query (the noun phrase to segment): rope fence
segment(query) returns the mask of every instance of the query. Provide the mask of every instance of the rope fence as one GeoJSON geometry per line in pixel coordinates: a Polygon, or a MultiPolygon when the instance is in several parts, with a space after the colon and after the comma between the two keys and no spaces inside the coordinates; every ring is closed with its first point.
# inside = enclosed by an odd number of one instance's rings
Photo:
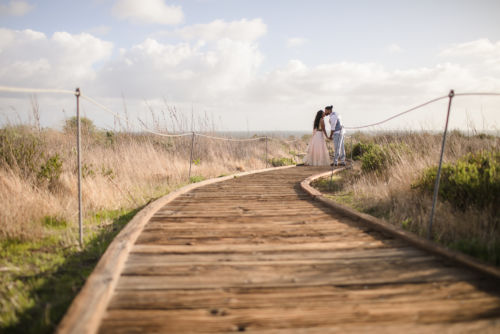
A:
{"type": "MultiPolygon", "coordinates": [[[[449,98],[449,95],[446,95],[433,99],[421,104],[402,112],[396,114],[388,118],[378,122],[365,125],[361,126],[349,127],[345,127],[343,128],[353,130],[366,128],[380,125],[385,123],[389,121],[402,116],[416,110],[424,107],[433,103],[449,98]]],[[[500,93],[495,93],[478,92],[474,93],[460,93],[454,94],[454,97],[459,96],[500,96],[500,93]]]]}
{"type": "MultiPolygon", "coordinates": [[[[82,202],[81,175],[81,143],[80,98],[82,98],[106,112],[123,121],[130,125],[132,123],[127,119],[89,96],[82,94],[78,87],[75,91],[60,89],[45,89],[18,87],[0,86],[0,92],[15,93],[38,93],[61,94],[70,94],[76,96],[77,141],[78,189],[79,213],[79,236],[80,246],[83,246],[82,202]]],[[[360,126],[344,126],[345,129],[356,130],[377,126],[383,124],[424,107],[442,100],[449,99],[445,125],[443,133],[439,165],[434,190],[432,209],[428,227],[428,237],[430,240],[432,233],[432,226],[439,187],[440,175],[446,142],[446,138],[451,108],[452,99],[461,96],[500,96],[500,93],[492,92],[477,92],[455,93],[452,89],[448,95],[435,98],[385,119],[377,122],[360,126]]],[[[242,142],[265,141],[265,154],[266,168],[268,165],[268,140],[277,140],[289,144],[303,139],[283,140],[275,137],[263,136],[251,138],[231,138],[209,135],[192,131],[190,132],[171,134],[158,132],[150,129],[140,122],[139,122],[141,129],[146,132],[151,134],[170,138],[191,136],[190,163],[188,176],[190,179],[193,159],[193,153],[196,136],[203,137],[209,139],[226,141],[231,142],[242,142]]],[[[351,142],[351,156],[352,154],[352,140],[351,142]]]]}
{"type": "MultiPolygon", "coordinates": [[[[13,93],[29,93],[34,94],[38,93],[47,94],[55,94],[74,95],[76,98],[76,123],[77,151],[78,197],[78,213],[79,241],[81,248],[83,245],[83,216],[82,193],[82,168],[81,145],[81,128],[80,105],[80,99],[83,99],[130,126],[134,125],[131,121],[91,97],[83,94],[78,87],[73,91],[61,89],[47,89],[20,87],[0,86],[0,92],[13,93]]],[[[193,131],[189,132],[171,134],[158,132],[149,128],[139,120],[138,123],[142,131],[155,135],[168,138],[175,138],[191,136],[190,159],[189,166],[188,179],[191,179],[191,172],[193,161],[193,156],[195,140],[196,136],[214,140],[230,142],[248,142],[265,141],[265,157],[266,169],[268,166],[268,140],[275,140],[287,143],[287,144],[301,140],[297,139],[288,141],[284,141],[278,138],[266,136],[262,136],[250,138],[230,138],[210,135],[193,131]]]]}
{"type": "MultiPolygon", "coordinates": [[[[438,196],[440,183],[441,172],[446,144],[446,140],[452,103],[453,98],[459,96],[500,96],[500,93],[492,92],[476,92],[456,93],[452,89],[448,95],[439,97],[431,100],[399,113],[381,121],[375,123],[354,127],[343,127],[347,129],[361,129],[380,125],[414,111],[441,100],[448,99],[448,104],[445,124],[442,137],[442,141],[437,173],[433,191],[433,196],[431,212],[428,225],[427,234],[428,240],[432,239],[432,229],[438,196]]],[[[351,160],[352,158],[352,140],[351,142],[351,160]]],[[[332,179],[333,177],[333,168],[332,170],[332,179]]]]}

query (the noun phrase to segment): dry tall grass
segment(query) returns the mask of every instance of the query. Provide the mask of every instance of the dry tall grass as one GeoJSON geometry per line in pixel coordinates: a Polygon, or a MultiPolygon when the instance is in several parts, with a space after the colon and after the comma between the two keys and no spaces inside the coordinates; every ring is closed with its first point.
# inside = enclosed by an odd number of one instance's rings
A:
{"type": "MultiPolygon", "coordinates": [[[[16,238],[24,240],[31,240],[43,237],[48,233],[42,224],[42,220],[49,218],[67,222],[74,228],[68,232],[67,242],[72,243],[76,240],[74,230],[78,216],[77,189],[76,140],[74,134],[52,130],[39,131],[29,127],[10,127],[0,131],[10,131],[7,136],[15,137],[16,143],[3,141],[3,156],[16,155],[12,150],[19,150],[22,154],[30,156],[31,162],[22,160],[18,163],[0,163],[0,238],[16,238]],[[61,174],[49,180],[39,177],[40,166],[57,154],[62,163],[61,174]],[[32,147],[22,141],[30,142],[29,137],[37,144],[32,147]],[[28,148],[30,153],[23,152],[28,148]]],[[[188,177],[190,157],[191,137],[168,138],[151,135],[124,133],[86,132],[83,137],[82,149],[83,175],[83,206],[88,218],[91,214],[99,211],[136,208],[189,182],[188,177]]],[[[200,178],[210,178],[232,173],[257,169],[266,167],[265,154],[265,141],[233,142],[196,137],[191,175],[200,178]]],[[[289,152],[305,150],[301,142],[288,144],[281,140],[268,140],[268,158],[279,157],[293,157],[289,152]]]]}
{"type": "MultiPolygon", "coordinates": [[[[425,133],[403,133],[372,136],[358,134],[354,137],[362,142],[373,142],[387,147],[396,144],[396,148],[389,153],[393,156],[392,164],[381,173],[352,173],[347,178],[343,191],[352,195],[356,204],[363,210],[383,217],[393,224],[403,227],[421,235],[426,236],[429,221],[432,199],[429,194],[424,194],[417,190],[413,189],[411,185],[418,180],[426,169],[438,165],[442,136],[425,133]]],[[[471,243],[485,248],[489,255],[483,257],[493,258],[493,262],[500,260],[496,258],[500,249],[500,219],[497,208],[478,209],[471,206],[464,211],[455,208],[447,202],[438,201],[433,228],[434,239],[445,244],[459,249],[469,247],[471,243]]],[[[469,153],[476,153],[482,150],[499,151],[500,137],[480,135],[466,136],[456,131],[451,133],[447,139],[444,162],[454,162],[469,153]]]]}

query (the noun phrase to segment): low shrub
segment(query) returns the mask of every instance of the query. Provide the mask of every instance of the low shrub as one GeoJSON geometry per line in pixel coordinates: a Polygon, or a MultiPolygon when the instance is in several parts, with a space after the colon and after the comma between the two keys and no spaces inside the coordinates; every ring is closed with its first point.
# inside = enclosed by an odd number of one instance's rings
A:
{"type": "MultiPolygon", "coordinates": [[[[439,191],[439,196],[442,200],[447,201],[457,208],[464,210],[470,205],[472,205],[482,208],[492,205],[497,208],[500,204],[500,152],[483,151],[476,154],[469,154],[460,159],[455,164],[444,164],[442,167],[439,191]]],[[[434,188],[438,167],[432,167],[424,171],[423,175],[412,185],[413,188],[421,190],[425,192],[432,193],[434,188]]]]}
{"type": "Polygon", "coordinates": [[[191,176],[190,179],[190,183],[195,183],[200,182],[205,180],[206,179],[202,176],[191,176]]]}
{"type": "Polygon", "coordinates": [[[269,163],[274,167],[278,167],[282,166],[293,165],[297,163],[291,158],[282,157],[280,158],[275,158],[269,159],[269,163]]]}
{"type": "Polygon", "coordinates": [[[47,159],[45,163],[41,165],[40,170],[37,176],[39,180],[46,181],[50,184],[55,183],[59,178],[62,172],[63,163],[59,155],[60,154],[55,154],[47,159]]]}
{"type": "MultiPolygon", "coordinates": [[[[96,132],[96,128],[93,122],[89,119],[85,117],[81,117],[80,120],[80,125],[81,133],[84,135],[91,135],[95,133],[96,132]]],[[[65,121],[64,127],[64,131],[68,133],[71,133],[76,134],[77,128],[77,120],[76,116],[73,116],[65,121]]],[[[109,137],[107,133],[106,135],[108,137],[109,137]]]]}
{"type": "Polygon", "coordinates": [[[402,154],[407,154],[411,152],[410,148],[405,143],[391,143],[384,145],[368,142],[369,143],[357,142],[352,149],[352,154],[353,160],[361,160],[361,168],[363,172],[373,172],[380,173],[386,170],[391,165],[400,159],[402,154]]]}
{"type": "Polygon", "coordinates": [[[359,142],[355,144],[354,144],[352,148],[352,159],[355,160],[360,160],[363,154],[369,151],[374,145],[373,143],[367,143],[359,142]]]}
{"type": "Polygon", "coordinates": [[[388,156],[381,145],[373,144],[368,151],[361,155],[361,168],[363,172],[380,172],[387,168],[387,165],[389,160],[388,156]]]}
{"type": "Polygon", "coordinates": [[[0,129],[0,167],[8,168],[20,171],[23,177],[27,178],[28,177],[36,176],[39,170],[40,163],[43,157],[44,151],[44,143],[41,137],[35,135],[32,130],[24,127],[10,127],[6,128],[0,129]]]}

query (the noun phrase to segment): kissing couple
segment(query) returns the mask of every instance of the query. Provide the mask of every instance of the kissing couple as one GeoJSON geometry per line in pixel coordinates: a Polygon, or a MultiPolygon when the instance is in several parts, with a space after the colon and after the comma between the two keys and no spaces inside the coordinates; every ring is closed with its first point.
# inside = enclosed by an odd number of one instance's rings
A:
{"type": "Polygon", "coordinates": [[[344,138],[345,131],[343,125],[340,115],[337,112],[333,111],[333,106],[325,106],[324,110],[319,110],[316,114],[313,125],[313,134],[308,146],[307,153],[304,159],[304,164],[311,166],[331,166],[346,165],[345,159],[344,138]],[[334,154],[333,163],[330,163],[330,158],[325,139],[333,140],[334,146],[334,154]],[[330,130],[330,135],[328,136],[326,131],[324,117],[329,116],[330,130]]]}

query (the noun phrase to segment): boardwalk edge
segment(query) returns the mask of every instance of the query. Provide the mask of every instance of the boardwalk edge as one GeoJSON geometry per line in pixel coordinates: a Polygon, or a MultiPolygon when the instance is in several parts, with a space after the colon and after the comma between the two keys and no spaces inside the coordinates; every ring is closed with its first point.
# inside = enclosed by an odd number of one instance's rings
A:
{"type": "Polygon", "coordinates": [[[179,196],[199,187],[232,179],[238,177],[274,170],[296,167],[292,166],[275,167],[234,174],[228,176],[215,178],[187,185],[156,200],[139,211],[110,244],[93,271],[87,279],[84,285],[71,304],[56,330],[57,334],[74,333],[96,333],[126,260],[131,249],[149,219],[161,208],[179,196]]]}
{"type": "MultiPolygon", "coordinates": [[[[449,249],[413,234],[373,216],[359,212],[347,206],[338,203],[325,197],[322,193],[309,184],[313,181],[333,174],[331,170],[323,173],[317,174],[307,178],[301,182],[301,188],[313,198],[338,212],[350,218],[364,223],[377,230],[394,236],[402,239],[421,249],[446,258],[450,260],[487,275],[496,279],[500,279],[500,269],[494,266],[482,262],[465,254],[455,251],[449,249]]],[[[344,167],[333,171],[334,174],[346,169],[344,167]]]]}

